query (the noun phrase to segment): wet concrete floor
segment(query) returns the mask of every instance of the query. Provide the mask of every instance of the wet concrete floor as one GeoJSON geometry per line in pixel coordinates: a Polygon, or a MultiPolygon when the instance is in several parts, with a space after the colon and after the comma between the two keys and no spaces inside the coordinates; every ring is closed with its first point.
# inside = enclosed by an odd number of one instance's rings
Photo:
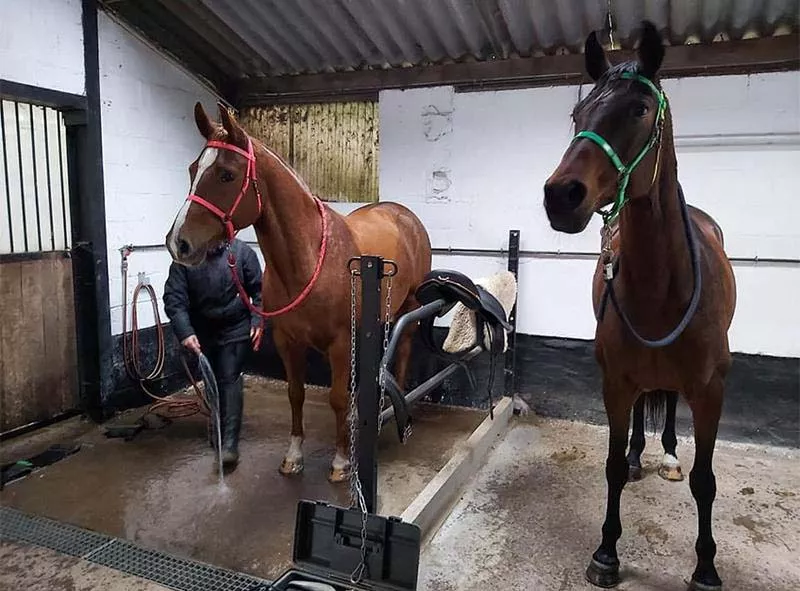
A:
{"type": "Polygon", "coordinates": [[[63,555],[48,549],[22,544],[0,542],[0,564],[4,565],[0,571],[0,589],[9,591],[22,589],[32,591],[167,591],[167,588],[146,580],[128,575],[119,571],[84,561],[79,558],[63,555]]]}
{"type": "MultiPolygon", "coordinates": [[[[530,416],[516,420],[507,436],[491,453],[486,464],[467,486],[465,494],[422,553],[419,589],[427,591],[482,591],[489,589],[516,591],[559,591],[596,589],[584,581],[584,569],[600,540],[606,493],[604,470],[608,429],[599,426],[530,416]]],[[[726,591],[797,591],[800,587],[800,454],[797,450],[719,441],[714,455],[718,491],[714,508],[713,529],[718,548],[716,564],[726,591]]],[[[625,591],[653,591],[684,590],[695,565],[696,507],[687,482],[666,482],[656,475],[662,452],[659,439],[649,436],[643,462],[647,473],[642,481],[627,484],[622,497],[623,534],[618,547],[624,580],[617,589],[625,591]]],[[[690,440],[681,439],[677,451],[687,477],[695,451],[690,440]]]]}
{"type": "MultiPolygon", "coordinates": [[[[205,420],[200,416],[178,419],[163,429],[142,431],[132,442],[104,438],[101,427],[74,420],[3,446],[2,461],[21,459],[45,449],[49,443],[79,441],[84,445],[78,453],[8,486],[0,494],[1,504],[136,542],[145,546],[270,579],[284,571],[290,564],[296,504],[299,499],[324,500],[342,505],[348,505],[347,485],[329,485],[327,475],[334,450],[334,416],[327,402],[327,390],[308,386],[305,407],[305,471],[301,476],[285,478],[277,470],[289,443],[290,411],[284,383],[251,376],[246,381],[245,414],[240,447],[241,461],[236,471],[226,477],[225,486],[218,484],[212,449],[207,445],[205,420]]],[[[483,412],[421,404],[414,408],[415,432],[407,445],[400,446],[393,423],[384,428],[379,441],[379,513],[398,516],[484,418],[483,412]]],[[[132,422],[140,412],[129,415],[132,422]]]]}

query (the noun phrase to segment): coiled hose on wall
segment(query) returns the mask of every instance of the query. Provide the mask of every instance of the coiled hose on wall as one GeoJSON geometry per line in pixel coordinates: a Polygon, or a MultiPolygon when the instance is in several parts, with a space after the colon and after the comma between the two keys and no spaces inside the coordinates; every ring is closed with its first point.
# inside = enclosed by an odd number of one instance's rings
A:
{"type": "Polygon", "coordinates": [[[181,352],[181,362],[193,388],[194,394],[173,394],[162,396],[155,394],[148,388],[147,384],[161,378],[166,358],[164,330],[160,317],[155,290],[150,284],[140,279],[133,291],[131,302],[131,318],[129,335],[127,318],[128,314],[127,288],[128,284],[128,258],[133,251],[133,246],[125,246],[120,250],[122,261],[122,328],[123,358],[127,375],[154,401],[145,414],[153,413],[164,418],[176,418],[192,416],[199,413],[209,417],[209,404],[188,366],[184,354],[181,352]],[[140,355],[140,331],[138,323],[138,300],[143,289],[151,301],[156,331],[156,359],[152,368],[148,371],[143,370],[140,355]]]}

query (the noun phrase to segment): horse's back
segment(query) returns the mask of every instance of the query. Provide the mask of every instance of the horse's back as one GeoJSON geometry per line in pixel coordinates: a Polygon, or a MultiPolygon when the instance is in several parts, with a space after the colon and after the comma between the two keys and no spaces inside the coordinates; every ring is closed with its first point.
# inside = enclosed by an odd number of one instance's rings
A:
{"type": "Polygon", "coordinates": [[[352,234],[360,254],[375,254],[397,262],[400,275],[405,275],[409,281],[409,288],[413,290],[425,274],[431,270],[431,248],[429,236],[423,224],[413,212],[402,204],[391,202],[381,202],[360,207],[349,214],[344,219],[352,234]]]}
{"type": "Polygon", "coordinates": [[[724,248],[724,235],[722,230],[718,223],[707,213],[696,206],[688,205],[691,218],[701,232],[718,241],[720,247],[724,248]]]}

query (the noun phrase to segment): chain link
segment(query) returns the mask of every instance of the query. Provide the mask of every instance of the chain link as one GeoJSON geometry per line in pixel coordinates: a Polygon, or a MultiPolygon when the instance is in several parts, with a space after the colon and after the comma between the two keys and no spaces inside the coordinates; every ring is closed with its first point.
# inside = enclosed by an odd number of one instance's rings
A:
{"type": "Polygon", "coordinates": [[[601,258],[603,266],[604,280],[611,281],[614,275],[613,264],[612,231],[610,224],[604,223],[601,229],[601,258]]]}
{"type": "MultiPolygon", "coordinates": [[[[350,582],[357,585],[363,578],[366,566],[367,521],[368,513],[359,476],[359,466],[356,445],[359,432],[358,425],[358,417],[356,383],[356,354],[357,344],[356,340],[357,322],[357,281],[358,271],[351,268],[351,285],[350,328],[351,332],[350,351],[349,434],[350,438],[349,447],[349,473],[351,506],[359,509],[361,513],[361,559],[359,563],[351,574],[350,582]]],[[[385,304],[384,329],[382,348],[382,359],[388,347],[390,329],[391,307],[392,275],[387,277],[387,288],[385,304]]],[[[379,372],[380,394],[380,409],[379,414],[383,412],[385,403],[385,384],[383,379],[385,368],[382,363],[379,372]]],[[[378,420],[378,435],[381,429],[380,414],[378,420]]]]}
{"type": "Polygon", "coordinates": [[[350,582],[357,585],[362,579],[366,566],[367,508],[358,474],[359,470],[356,446],[358,431],[358,418],[356,388],[356,318],[357,314],[356,305],[357,300],[356,293],[356,281],[357,273],[356,269],[351,269],[351,305],[350,309],[351,317],[350,327],[351,331],[350,366],[349,420],[349,465],[351,507],[358,507],[361,513],[362,526],[361,531],[361,561],[351,574],[350,582]]]}
{"type": "Polygon", "coordinates": [[[381,364],[379,371],[380,397],[380,404],[378,422],[378,435],[380,435],[382,427],[382,423],[381,416],[385,408],[386,397],[385,395],[386,387],[384,377],[387,368],[383,362],[386,352],[388,348],[390,332],[391,308],[392,277],[391,275],[386,278],[387,286],[385,305],[384,331],[382,347],[381,364]]]}

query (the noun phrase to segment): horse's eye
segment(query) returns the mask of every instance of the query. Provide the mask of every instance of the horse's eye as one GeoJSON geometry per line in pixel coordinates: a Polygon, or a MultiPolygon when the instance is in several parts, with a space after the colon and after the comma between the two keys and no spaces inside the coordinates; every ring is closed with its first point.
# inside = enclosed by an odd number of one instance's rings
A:
{"type": "Polygon", "coordinates": [[[634,105],[632,110],[635,117],[640,118],[646,116],[649,111],[648,106],[644,103],[638,103],[634,105]]]}
{"type": "Polygon", "coordinates": [[[234,175],[229,171],[223,171],[220,178],[222,182],[226,183],[229,182],[233,181],[234,177],[234,175]]]}

